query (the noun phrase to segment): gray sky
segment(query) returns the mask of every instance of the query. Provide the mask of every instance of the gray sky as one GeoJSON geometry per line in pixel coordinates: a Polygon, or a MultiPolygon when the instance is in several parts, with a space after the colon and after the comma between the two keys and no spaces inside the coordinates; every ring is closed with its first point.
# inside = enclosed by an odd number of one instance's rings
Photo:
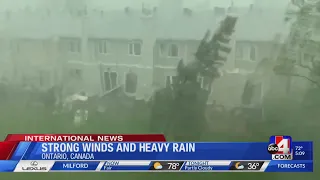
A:
{"type": "MultiPolygon", "coordinates": [[[[144,1],[151,5],[156,5],[159,0],[88,0],[92,7],[103,7],[107,9],[121,9],[126,6],[136,7],[140,7],[142,2],[144,1]]],[[[1,9],[2,9],[6,7],[10,9],[17,9],[22,8],[26,6],[35,7],[40,6],[46,2],[46,0],[0,0],[1,5],[1,9]]],[[[202,3],[206,1],[210,1],[211,6],[227,6],[231,4],[231,0],[184,0],[185,2],[185,6],[188,7],[195,7],[202,3]]],[[[253,2],[255,0],[234,0],[234,5],[239,6],[247,6],[253,2]]],[[[62,0],[54,0],[57,1],[57,2],[62,0]]],[[[170,1],[175,1],[173,0],[167,0],[170,1]]],[[[268,0],[263,0],[266,1],[268,0]]]]}

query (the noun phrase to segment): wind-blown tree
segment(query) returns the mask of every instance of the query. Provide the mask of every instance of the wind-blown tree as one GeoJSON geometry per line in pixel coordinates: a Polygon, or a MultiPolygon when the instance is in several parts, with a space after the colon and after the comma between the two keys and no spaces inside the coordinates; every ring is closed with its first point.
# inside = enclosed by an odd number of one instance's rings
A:
{"type": "Polygon", "coordinates": [[[316,60],[316,56],[319,56],[318,51],[320,44],[313,39],[312,35],[313,31],[317,29],[316,24],[320,23],[319,19],[320,17],[320,0],[292,0],[292,8],[288,9],[287,13],[288,17],[284,20],[289,21],[294,21],[291,26],[290,34],[286,45],[282,48],[282,52],[278,58],[278,65],[274,69],[275,73],[281,75],[300,77],[306,79],[320,88],[320,63],[316,60]],[[306,69],[310,72],[307,74],[302,74],[296,71],[296,67],[306,69]],[[302,62],[307,59],[311,62],[306,64],[302,62]]]}
{"type": "Polygon", "coordinates": [[[237,18],[228,15],[221,23],[216,32],[215,32],[210,39],[210,31],[207,31],[195,54],[195,60],[191,63],[185,65],[181,59],[177,67],[177,80],[171,87],[167,87],[156,92],[152,99],[151,122],[151,133],[163,133],[177,141],[198,141],[202,133],[206,129],[205,108],[211,89],[207,90],[201,89],[200,85],[197,81],[197,77],[200,75],[204,77],[209,78],[211,82],[215,79],[219,77],[219,68],[223,66],[231,49],[229,46],[230,38],[233,33],[237,18]]]}
{"type": "MultiPolygon", "coordinates": [[[[315,56],[320,46],[312,38],[311,34],[315,27],[315,22],[320,16],[319,12],[320,8],[320,0],[313,1],[293,0],[287,10],[287,16],[284,21],[291,24],[290,33],[286,40],[285,44],[281,46],[280,37],[275,37],[274,44],[270,54],[273,55],[269,58],[264,60],[259,63],[254,73],[249,76],[243,92],[242,101],[243,105],[251,105],[254,94],[254,89],[259,87],[264,80],[270,78],[275,74],[285,76],[287,81],[286,84],[286,91],[289,92],[291,85],[291,81],[292,77],[298,77],[306,79],[319,87],[319,81],[316,79],[320,77],[320,69],[319,62],[316,61],[315,56]],[[302,57],[307,58],[309,55],[310,64],[304,64],[302,57]],[[302,74],[298,69],[308,69],[309,73],[302,74]]],[[[265,106],[269,109],[274,106],[269,103],[275,99],[273,96],[271,101],[269,98],[275,94],[267,97],[262,96],[260,104],[262,119],[269,119],[265,116],[269,113],[265,113],[265,106]],[[268,98],[268,103],[264,102],[268,98]]],[[[274,109],[280,109],[278,107],[274,109]]]]}

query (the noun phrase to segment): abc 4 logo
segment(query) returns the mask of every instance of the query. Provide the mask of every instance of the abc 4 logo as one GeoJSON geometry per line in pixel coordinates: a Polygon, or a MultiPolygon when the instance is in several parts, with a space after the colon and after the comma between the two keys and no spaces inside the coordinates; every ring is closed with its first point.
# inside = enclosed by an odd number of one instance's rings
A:
{"type": "Polygon", "coordinates": [[[268,148],[268,152],[271,154],[276,154],[279,150],[279,148],[276,144],[272,143],[273,144],[269,144],[268,148]]]}
{"type": "Polygon", "coordinates": [[[268,151],[271,155],[272,153],[272,160],[292,160],[293,158],[292,154],[291,153],[289,154],[278,154],[280,148],[275,144],[273,143],[268,146],[268,151]]]}

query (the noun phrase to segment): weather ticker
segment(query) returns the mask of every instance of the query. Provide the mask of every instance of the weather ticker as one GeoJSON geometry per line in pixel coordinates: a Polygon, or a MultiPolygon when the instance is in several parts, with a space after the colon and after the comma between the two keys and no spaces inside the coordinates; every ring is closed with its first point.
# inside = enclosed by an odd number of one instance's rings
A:
{"type": "Polygon", "coordinates": [[[313,143],[310,141],[295,141],[289,136],[271,136],[268,142],[167,142],[164,135],[158,134],[135,135],[131,134],[127,135],[115,134],[9,134],[3,142],[0,142],[0,172],[313,172],[313,143]]]}

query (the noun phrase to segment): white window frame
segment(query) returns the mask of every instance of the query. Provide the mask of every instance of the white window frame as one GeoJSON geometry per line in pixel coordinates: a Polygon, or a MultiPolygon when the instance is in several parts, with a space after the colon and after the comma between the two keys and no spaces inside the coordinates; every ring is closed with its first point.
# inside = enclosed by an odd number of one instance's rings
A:
{"type": "Polygon", "coordinates": [[[142,42],[140,41],[131,41],[130,43],[129,41],[128,48],[128,54],[131,56],[141,56],[142,54],[142,42]],[[141,45],[140,46],[140,54],[135,54],[135,50],[134,52],[135,46],[137,44],[141,45]]]}
{"type": "Polygon", "coordinates": [[[117,71],[109,71],[105,70],[107,71],[103,71],[103,77],[102,75],[103,79],[103,91],[106,92],[110,91],[117,87],[119,84],[119,75],[117,71]],[[110,90],[106,90],[105,77],[105,73],[109,73],[110,81],[111,85],[110,83],[111,88],[110,90]],[[114,88],[112,85],[111,73],[112,73],[116,73],[117,77],[116,75],[116,84],[114,88]]]}
{"type": "Polygon", "coordinates": [[[236,48],[235,54],[235,58],[236,60],[252,62],[257,62],[258,60],[258,48],[254,45],[243,45],[241,46],[237,45],[236,48]],[[255,54],[255,59],[251,59],[251,52],[254,48],[255,54]],[[237,55],[239,54],[237,53],[241,53],[241,57],[237,55]]]}
{"type": "Polygon", "coordinates": [[[173,83],[173,78],[176,77],[177,79],[177,75],[168,75],[166,76],[165,77],[165,86],[167,86],[167,77],[171,77],[169,79],[171,86],[173,83]]]}
{"type": "Polygon", "coordinates": [[[96,45],[97,50],[96,51],[100,54],[109,54],[110,52],[109,53],[110,48],[109,43],[107,40],[98,40],[97,43],[97,47],[96,45]]]}
{"type": "Polygon", "coordinates": [[[127,78],[127,74],[131,73],[129,72],[124,72],[124,79],[123,77],[124,81],[123,83],[124,85],[124,91],[127,95],[132,96],[133,96],[137,93],[139,84],[139,77],[137,73],[133,72],[133,73],[137,75],[137,88],[135,93],[130,93],[126,91],[126,84],[127,78]]]}
{"type": "Polygon", "coordinates": [[[179,58],[180,53],[180,49],[178,44],[170,43],[168,46],[167,51],[169,59],[170,58],[179,58]],[[177,55],[176,56],[172,56],[172,48],[175,46],[177,49],[177,55]]]}

